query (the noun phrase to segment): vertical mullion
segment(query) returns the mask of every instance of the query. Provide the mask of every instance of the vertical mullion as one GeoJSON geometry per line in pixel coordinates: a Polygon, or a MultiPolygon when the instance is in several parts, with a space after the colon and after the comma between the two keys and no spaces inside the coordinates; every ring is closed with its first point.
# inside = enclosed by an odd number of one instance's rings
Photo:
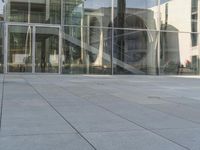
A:
{"type": "Polygon", "coordinates": [[[9,44],[8,39],[8,24],[5,23],[4,26],[4,30],[5,28],[4,33],[4,73],[7,73],[8,71],[8,60],[7,62],[8,58],[8,42],[9,44]]]}
{"type": "Polygon", "coordinates": [[[30,23],[31,17],[30,19],[31,15],[31,5],[30,0],[28,0],[28,23],[30,23]]]}
{"type": "Polygon", "coordinates": [[[59,74],[62,74],[62,31],[64,23],[64,19],[63,21],[64,17],[64,2],[65,1],[61,0],[61,25],[59,29],[59,57],[58,55],[59,59],[59,74]]]}
{"type": "Polygon", "coordinates": [[[64,8],[62,7],[64,7],[64,3],[63,0],[61,0],[61,19],[60,17],[61,21],[61,26],[65,25],[64,24],[64,19],[63,21],[64,17],[64,13],[63,12],[64,8]]]}
{"type": "Polygon", "coordinates": [[[197,19],[198,27],[197,31],[198,29],[197,33],[198,31],[197,35],[198,34],[197,36],[198,40],[197,39],[198,43],[198,47],[197,45],[198,52],[198,55],[197,60],[198,58],[197,63],[197,67],[198,67],[197,71],[198,69],[197,75],[200,75],[200,44],[199,46],[200,40],[200,33],[199,35],[200,28],[199,21],[200,23],[200,18],[199,13],[200,15],[200,8],[199,10],[200,6],[200,2],[199,1],[197,2],[198,4],[197,3],[198,9],[197,7],[198,13],[197,11],[198,15],[197,14],[198,18],[198,21],[197,19]]]}
{"type": "Polygon", "coordinates": [[[32,35],[32,73],[35,73],[35,52],[36,38],[35,40],[36,36],[36,27],[34,26],[33,25],[32,32],[33,30],[32,35]]]}
{"type": "Polygon", "coordinates": [[[59,74],[63,73],[62,72],[62,29],[60,26],[59,31],[59,57],[58,55],[59,61],[59,74]]]}
{"type": "Polygon", "coordinates": [[[110,56],[111,60],[111,75],[114,75],[114,70],[113,59],[114,45],[114,0],[112,0],[112,8],[111,12],[112,10],[111,15],[112,15],[111,19],[112,27],[111,26],[112,30],[112,39],[111,37],[112,40],[111,45],[112,43],[111,52],[111,58],[110,56]]]}
{"type": "Polygon", "coordinates": [[[161,18],[160,14],[161,16],[160,5],[160,0],[157,1],[158,7],[158,13],[157,17],[158,29],[158,33],[157,37],[158,35],[157,39],[158,43],[157,52],[157,75],[160,75],[160,58],[161,44],[160,46],[161,41],[160,41],[161,39],[160,35],[161,37],[161,30],[160,32],[161,26],[161,21],[160,16],[161,18]]]}

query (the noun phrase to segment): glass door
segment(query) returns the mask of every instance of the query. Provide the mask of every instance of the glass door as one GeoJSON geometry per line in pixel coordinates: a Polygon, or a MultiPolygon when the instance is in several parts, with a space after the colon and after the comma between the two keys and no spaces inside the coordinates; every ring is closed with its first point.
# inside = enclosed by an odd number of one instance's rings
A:
{"type": "Polygon", "coordinates": [[[35,72],[38,73],[59,73],[59,28],[53,27],[36,27],[35,32],[35,72]]]}
{"type": "Polygon", "coordinates": [[[24,72],[35,73],[61,73],[60,68],[61,70],[60,63],[60,50],[61,45],[60,42],[61,42],[60,37],[60,28],[56,26],[56,27],[39,26],[35,25],[31,26],[27,25],[19,25],[11,24],[7,26],[8,34],[7,43],[7,54],[5,57],[5,61],[7,62],[6,71],[7,72],[26,73],[24,72]]]}
{"type": "Polygon", "coordinates": [[[8,61],[7,71],[10,72],[32,72],[32,27],[30,26],[19,26],[12,25],[8,26],[8,61]]]}

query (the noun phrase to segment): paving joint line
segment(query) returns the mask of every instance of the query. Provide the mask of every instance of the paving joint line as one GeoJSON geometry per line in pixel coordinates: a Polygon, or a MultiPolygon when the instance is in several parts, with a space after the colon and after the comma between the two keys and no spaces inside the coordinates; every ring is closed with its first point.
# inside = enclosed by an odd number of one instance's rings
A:
{"type": "Polygon", "coordinates": [[[134,124],[146,130],[147,131],[148,131],[158,136],[163,138],[164,139],[169,141],[185,149],[190,150],[191,150],[191,149],[187,147],[172,140],[168,138],[167,138],[164,136],[160,134],[159,134],[153,130],[150,129],[141,125],[140,124],[133,121],[123,116],[108,109],[100,105],[95,105],[97,106],[113,114],[114,114],[119,117],[123,119],[128,121],[129,122],[134,124]]]}
{"type": "MultiPolygon", "coordinates": [[[[146,108],[149,109],[160,112],[167,115],[180,119],[191,122],[195,124],[200,125],[200,122],[195,121],[188,119],[185,118],[177,115],[173,114],[163,111],[159,110],[155,108],[149,107],[151,106],[143,105],[137,102],[132,102],[138,105],[146,108]]],[[[115,95],[111,95],[116,97],[118,98],[122,98],[120,97],[115,95]]],[[[168,102],[173,104],[177,104],[178,103],[169,102],[168,100],[168,102]]],[[[187,105],[180,104],[179,105],[185,106],[187,105]]],[[[160,99],[161,100],[165,102],[167,102],[167,101],[160,99]]],[[[132,101],[126,100],[124,101],[128,101],[130,102],[132,101]]],[[[188,107],[191,108],[193,107],[188,107]]]]}
{"type": "MultiPolygon", "coordinates": [[[[160,98],[159,100],[170,103],[175,104],[176,104],[189,107],[189,108],[193,108],[197,110],[199,110],[195,107],[192,107],[191,105],[184,103],[180,103],[168,100],[167,101],[165,96],[164,98],[160,98]]],[[[154,86],[160,85],[156,83],[152,83],[152,85],[156,85],[154,86]]],[[[109,93],[110,95],[120,98],[122,98],[115,95],[113,95],[109,93]]],[[[172,94],[171,96],[173,97],[177,95],[172,94]]],[[[195,99],[190,99],[193,101],[195,101],[195,99]]],[[[183,98],[188,98],[184,96],[183,98]]],[[[91,89],[93,88],[87,87],[91,89]]],[[[130,86],[132,86],[131,84],[130,86]]],[[[137,103],[136,101],[135,103],[137,103]]],[[[189,119],[188,121],[190,121],[189,119]]],[[[117,82],[118,82],[118,81],[117,80],[117,82]]],[[[108,93],[108,92],[107,91],[107,93],[108,93]]],[[[148,97],[148,96],[147,95],[147,97],[148,97]]],[[[139,104],[139,103],[138,102],[138,104],[139,104]]]]}
{"type": "MultiPolygon", "coordinates": [[[[111,113],[123,119],[124,120],[125,120],[139,127],[143,128],[143,129],[152,133],[162,138],[175,144],[176,145],[177,145],[187,150],[191,150],[191,149],[174,141],[168,138],[167,138],[164,136],[160,134],[159,134],[156,132],[137,123],[123,116],[121,116],[121,115],[106,108],[93,102],[92,102],[89,100],[85,98],[81,97],[78,95],[77,95],[74,93],[68,90],[64,87],[60,85],[57,85],[57,86],[62,88],[62,89],[66,90],[72,94],[79,97],[85,101],[86,101],[93,105],[103,109],[106,110],[106,111],[111,113]]],[[[46,80],[45,78],[44,80],[46,80]]],[[[92,89],[91,87],[90,89],[92,89]]],[[[118,98],[120,98],[119,96],[118,98]]],[[[136,104],[138,104],[137,102],[136,104]]]]}
{"type": "Polygon", "coordinates": [[[74,135],[78,133],[37,133],[39,134],[35,133],[37,134],[10,134],[0,136],[2,137],[14,137],[27,136],[42,136],[55,135],[74,135]]]}
{"type": "MultiPolygon", "coordinates": [[[[191,149],[174,141],[168,138],[167,138],[164,136],[160,134],[159,134],[156,132],[141,125],[125,117],[120,115],[120,114],[114,112],[104,107],[93,102],[91,102],[91,101],[81,97],[78,95],[77,95],[74,93],[68,90],[70,93],[74,94],[74,95],[79,97],[85,101],[89,102],[90,104],[94,104],[93,105],[103,109],[106,110],[106,111],[111,113],[123,119],[124,120],[125,120],[133,124],[146,130],[162,138],[175,144],[187,150],[191,150],[191,149]]],[[[60,86],[61,88],[65,89],[64,87],[60,86]]]]}
{"type": "MultiPolygon", "coordinates": [[[[200,125],[200,122],[195,121],[188,119],[184,118],[180,116],[165,112],[162,111],[155,108],[150,107],[145,105],[143,105],[137,102],[131,102],[136,104],[138,105],[146,108],[149,109],[160,112],[167,115],[172,116],[172,117],[180,119],[191,122],[195,124],[200,125]]],[[[122,99],[121,97],[117,96],[118,95],[113,95],[108,92],[105,92],[111,96],[122,99]]],[[[84,97],[80,97],[80,96],[76,94],[76,95],[77,96],[86,100],[89,101],[89,100],[84,97]]],[[[132,101],[128,101],[130,100],[123,99],[125,101],[130,102],[132,101]]],[[[72,92],[68,90],[69,92],[75,95],[75,93],[72,92]]],[[[177,103],[170,102],[169,103],[175,104],[177,103]]],[[[91,88],[89,89],[94,90],[92,88],[88,87],[86,88],[91,88]]],[[[161,101],[165,101],[166,102],[165,100],[160,99],[161,101]]],[[[58,86],[64,88],[65,89],[67,88],[60,86],[58,86]]],[[[185,106],[185,105],[180,104],[180,105],[185,106]]],[[[189,108],[191,108],[190,106],[189,108]]]]}
{"type": "MultiPolygon", "coordinates": [[[[186,106],[190,108],[192,108],[198,110],[200,109],[197,108],[192,106],[187,103],[181,103],[170,100],[168,100],[166,99],[174,98],[177,96],[173,94],[171,96],[160,98],[159,100],[170,103],[184,106],[186,107],[186,106]]],[[[199,103],[200,104],[196,99],[187,97],[185,96],[181,97],[177,97],[180,98],[184,98],[188,100],[193,101],[193,102],[198,104],[199,103]]]]}
{"type": "MultiPolygon", "coordinates": [[[[161,100],[165,102],[172,103],[173,104],[181,105],[185,107],[189,107],[189,108],[192,108],[196,110],[200,110],[198,108],[194,107],[186,103],[173,102],[175,101],[167,100],[167,98],[165,97],[160,99],[161,100]]],[[[194,100],[192,98],[191,101],[193,101],[194,103],[198,103],[198,102],[194,102],[194,100]]],[[[188,99],[187,97],[182,97],[188,99]]],[[[199,104],[200,104],[200,103],[199,104]]]]}
{"type": "Polygon", "coordinates": [[[2,129],[2,123],[3,111],[3,107],[4,97],[4,93],[5,79],[5,75],[3,75],[2,88],[2,92],[1,101],[0,114],[0,133],[2,129]]]}
{"type": "MultiPolygon", "coordinates": [[[[78,133],[73,132],[69,133],[65,133],[65,132],[63,133],[40,133],[36,134],[38,133],[34,134],[30,133],[31,134],[10,134],[0,136],[2,137],[13,137],[17,136],[15,137],[20,136],[40,136],[55,135],[74,135],[78,133]]],[[[132,130],[127,130],[111,131],[84,131],[80,133],[85,134],[101,133],[122,133],[133,132],[140,131],[144,131],[144,129],[134,129],[132,130]]]]}
{"type": "MultiPolygon", "coordinates": [[[[195,121],[188,119],[185,118],[180,116],[165,112],[166,111],[162,111],[155,108],[150,107],[146,105],[143,105],[137,102],[133,102],[134,103],[143,107],[156,111],[166,114],[170,116],[174,117],[187,121],[191,122],[195,124],[200,125],[200,122],[195,121]]],[[[168,101],[164,99],[161,98],[160,100],[166,102],[173,104],[179,104],[177,105],[185,106],[186,108],[186,106],[190,108],[194,108],[192,107],[191,107],[186,104],[187,105],[177,103],[175,102],[168,101]]],[[[123,99],[120,97],[119,96],[110,94],[110,95],[115,97],[118,98],[123,99]]],[[[124,100],[128,102],[131,102],[131,101],[124,99],[122,100],[124,100]]],[[[92,88],[88,87],[89,88],[92,90],[94,90],[92,88]]],[[[107,93],[109,94],[108,91],[107,93]]],[[[195,110],[197,110],[196,108],[195,110]]]]}
{"type": "Polygon", "coordinates": [[[195,121],[188,119],[185,118],[171,113],[165,112],[167,111],[162,111],[158,109],[148,106],[143,105],[138,103],[135,103],[146,108],[156,111],[160,112],[173,117],[184,120],[190,122],[194,123],[195,124],[200,125],[200,122],[195,121]]]}
{"type": "Polygon", "coordinates": [[[80,132],[79,132],[77,128],[76,130],[76,127],[71,124],[57,109],[42,95],[37,89],[24,78],[22,77],[30,87],[32,87],[35,92],[50,106],[62,119],[76,131],[79,136],[83,139],[95,150],[97,150],[95,146],[80,132]]]}

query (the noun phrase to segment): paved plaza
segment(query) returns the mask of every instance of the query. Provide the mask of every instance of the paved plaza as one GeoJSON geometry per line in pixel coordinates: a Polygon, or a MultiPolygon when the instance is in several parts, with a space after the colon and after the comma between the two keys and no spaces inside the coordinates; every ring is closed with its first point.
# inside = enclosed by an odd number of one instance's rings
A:
{"type": "Polygon", "coordinates": [[[9,74],[0,76],[1,84],[0,83],[1,110],[0,121],[1,119],[0,144],[0,150],[200,150],[200,79],[196,78],[153,76],[81,76],[53,75],[31,75],[9,74]]]}

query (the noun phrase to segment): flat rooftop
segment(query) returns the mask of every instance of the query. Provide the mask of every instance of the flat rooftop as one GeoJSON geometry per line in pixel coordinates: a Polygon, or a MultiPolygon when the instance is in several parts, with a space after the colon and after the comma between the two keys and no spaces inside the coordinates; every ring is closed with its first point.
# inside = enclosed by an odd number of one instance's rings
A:
{"type": "Polygon", "coordinates": [[[45,75],[30,75],[8,74],[6,75],[0,75],[0,92],[2,112],[0,116],[1,123],[0,140],[0,150],[200,150],[200,79],[196,78],[155,76],[89,76],[45,75]]]}

